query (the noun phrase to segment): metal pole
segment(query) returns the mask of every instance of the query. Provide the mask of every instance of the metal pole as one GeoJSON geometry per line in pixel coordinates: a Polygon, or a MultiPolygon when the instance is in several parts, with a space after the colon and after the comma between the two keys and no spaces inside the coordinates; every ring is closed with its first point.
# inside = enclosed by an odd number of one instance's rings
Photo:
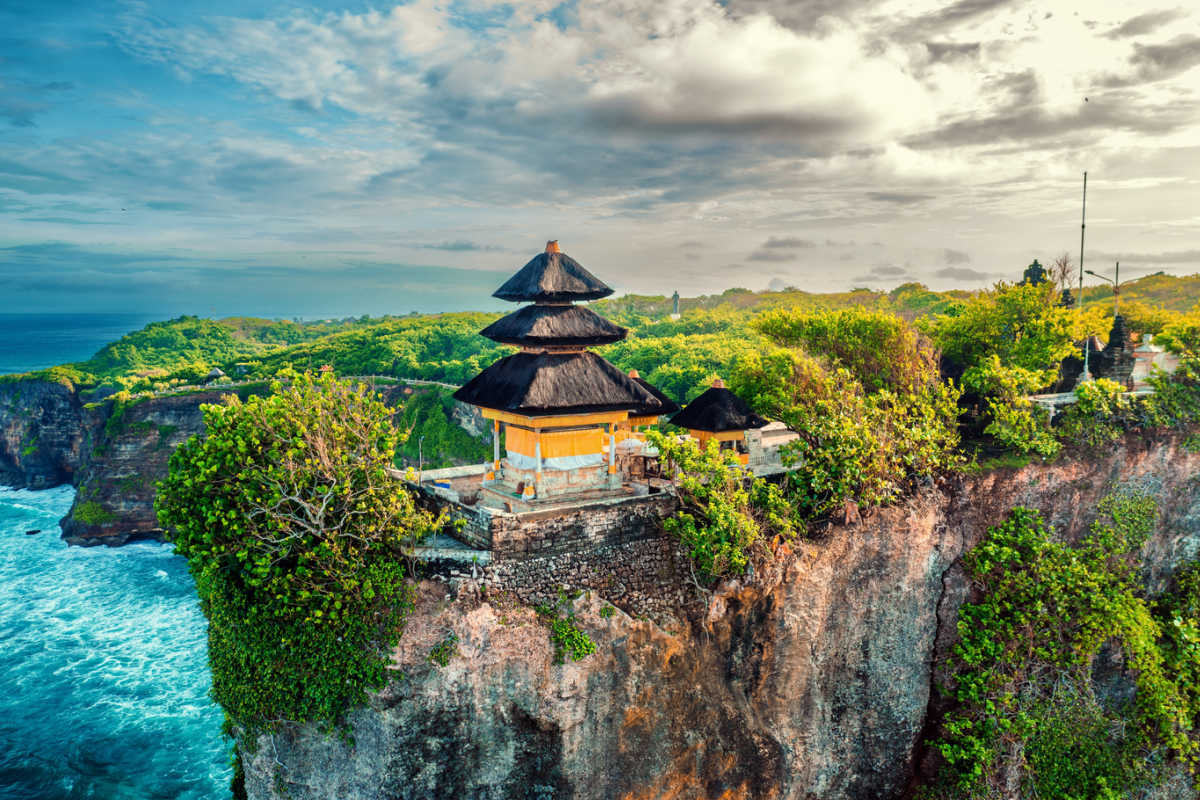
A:
{"type": "Polygon", "coordinates": [[[422,479],[423,467],[423,443],[424,435],[419,437],[418,443],[419,453],[418,476],[418,483],[420,483],[422,479]]]}
{"type": "MultiPolygon", "coordinates": [[[[1080,265],[1079,280],[1079,292],[1078,305],[1081,323],[1084,315],[1083,279],[1084,275],[1084,247],[1086,223],[1086,202],[1087,172],[1083,171],[1083,199],[1081,225],[1080,265]]],[[[1084,352],[1084,368],[1081,380],[1086,381],[1090,379],[1089,361],[1090,343],[1090,335],[1085,330],[1084,352]]]]}
{"type": "Polygon", "coordinates": [[[1115,269],[1114,292],[1114,316],[1119,315],[1119,288],[1120,284],[1119,277],[1119,261],[1117,261],[1115,269]]]}

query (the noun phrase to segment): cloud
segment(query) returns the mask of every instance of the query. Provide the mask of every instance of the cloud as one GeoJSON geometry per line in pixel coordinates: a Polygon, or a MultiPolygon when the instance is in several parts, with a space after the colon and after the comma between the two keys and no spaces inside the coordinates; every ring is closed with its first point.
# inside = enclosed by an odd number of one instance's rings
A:
{"type": "Polygon", "coordinates": [[[1099,252],[1088,255],[1092,258],[1097,258],[1109,261],[1117,261],[1142,264],[1191,264],[1200,263],[1200,249],[1188,249],[1190,250],[1171,251],[1152,253],[1124,252],[1112,253],[1099,252]]]}
{"type": "Polygon", "coordinates": [[[949,266],[938,270],[933,273],[935,277],[952,280],[976,282],[987,280],[991,277],[986,273],[969,268],[949,266]]]}
{"type": "Polygon", "coordinates": [[[483,244],[467,240],[461,239],[457,240],[438,243],[431,243],[416,245],[417,248],[452,252],[491,252],[504,250],[505,249],[494,245],[483,244]]]}
{"type": "Polygon", "coordinates": [[[943,257],[946,264],[954,265],[970,263],[971,259],[969,255],[965,252],[958,250],[947,248],[943,250],[943,257]]]}
{"type": "Polygon", "coordinates": [[[1132,17],[1106,33],[1106,37],[1116,39],[1144,35],[1151,32],[1169,23],[1186,16],[1184,9],[1176,8],[1146,12],[1132,17]]]}
{"type": "Polygon", "coordinates": [[[797,259],[797,254],[791,251],[773,250],[756,250],[746,257],[748,261],[759,262],[791,262],[797,259]]]}
{"type": "Polygon", "coordinates": [[[816,245],[813,241],[795,237],[770,237],[767,241],[760,246],[765,249],[810,249],[815,247],[816,245]]]}

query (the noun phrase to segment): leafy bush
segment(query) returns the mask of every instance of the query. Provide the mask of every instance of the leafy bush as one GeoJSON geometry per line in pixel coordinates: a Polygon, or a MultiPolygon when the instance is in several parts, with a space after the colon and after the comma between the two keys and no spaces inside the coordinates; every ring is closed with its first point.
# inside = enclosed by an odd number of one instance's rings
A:
{"type": "Polygon", "coordinates": [[[885,389],[900,392],[911,392],[925,385],[936,375],[937,354],[930,342],[900,318],[888,312],[863,308],[809,313],[792,310],[778,310],[764,314],[755,326],[779,346],[798,347],[809,353],[827,358],[832,364],[846,368],[869,394],[885,389]]]}
{"type": "MultiPolygon", "coordinates": [[[[1016,768],[1046,797],[1127,797],[1138,782],[1150,779],[1141,767],[1162,747],[1189,763],[1198,750],[1190,735],[1197,710],[1194,673],[1183,679],[1176,653],[1195,654],[1195,617],[1178,627],[1184,640],[1176,644],[1151,612],[1155,607],[1142,597],[1132,561],[1153,525],[1157,510],[1151,498],[1129,491],[1108,496],[1100,505],[1101,517],[1093,524],[1090,536],[1076,547],[1057,542],[1038,512],[1017,507],[966,556],[966,567],[983,599],[960,607],[952,693],[960,706],[945,717],[936,747],[946,761],[944,780],[971,797],[985,797],[1000,773],[1015,765],[1004,761],[1017,753],[1016,768]],[[1091,663],[1103,645],[1113,639],[1120,646],[1137,691],[1130,709],[1106,707],[1097,700],[1091,682],[1091,663]],[[1014,742],[1024,745],[1025,763],[1012,746],[1014,742]]],[[[1186,604],[1169,606],[1190,615],[1196,607],[1186,604]]]]}
{"type": "Polygon", "coordinates": [[[169,476],[158,485],[157,509],[162,525],[172,530],[177,551],[187,558],[209,625],[209,652],[214,696],[235,724],[248,732],[270,729],[285,720],[331,722],[386,680],[389,651],[398,639],[411,601],[403,563],[411,544],[437,523],[416,507],[410,493],[387,475],[399,435],[389,422],[390,411],[360,385],[341,383],[328,376],[298,375],[268,397],[226,398],[226,404],[203,406],[207,435],[192,437],[171,456],[169,476]]]}
{"type": "Polygon", "coordinates": [[[450,632],[443,640],[433,647],[427,658],[430,664],[440,667],[444,667],[448,665],[450,661],[459,651],[458,646],[459,640],[456,633],[450,632]]]}
{"type": "Polygon", "coordinates": [[[931,337],[946,359],[964,371],[977,367],[992,356],[996,356],[1002,366],[1036,374],[1034,390],[1054,383],[1062,359],[1077,352],[1071,337],[1072,312],[1059,306],[1056,290],[1050,282],[1036,286],[1025,284],[1011,285],[1001,282],[991,291],[978,293],[965,300],[953,315],[940,315],[919,320],[917,326],[931,337]]]}
{"type": "Polygon", "coordinates": [[[1121,385],[1108,379],[1098,379],[1093,381],[1082,383],[1075,390],[1077,401],[1063,412],[1059,432],[1065,440],[1086,446],[1093,447],[1109,444],[1119,438],[1133,421],[1134,401],[1121,385]]]}
{"type": "Polygon", "coordinates": [[[674,437],[650,430],[647,437],[673,473],[681,508],[675,515],[663,522],[665,530],[678,538],[686,548],[702,576],[710,579],[742,574],[749,563],[751,555],[769,535],[792,539],[796,532],[791,511],[778,487],[754,477],[744,470],[731,451],[721,449],[713,439],[703,451],[694,440],[674,437]]]}
{"type": "Polygon", "coordinates": [[[84,524],[91,525],[102,525],[116,521],[118,515],[102,506],[98,501],[89,500],[76,504],[71,514],[72,518],[84,524]]]}
{"type": "Polygon", "coordinates": [[[555,649],[554,663],[561,664],[565,662],[565,657],[569,655],[572,661],[578,661],[595,652],[596,646],[592,639],[578,626],[573,607],[574,597],[569,596],[560,588],[557,602],[546,605],[539,605],[535,609],[539,616],[549,623],[550,629],[550,637],[555,649]]]}
{"type": "Polygon", "coordinates": [[[958,464],[957,388],[939,381],[931,363],[923,381],[914,381],[907,391],[882,389],[867,395],[861,384],[845,367],[824,368],[817,360],[797,350],[776,350],[743,358],[732,378],[733,388],[763,414],[781,420],[800,437],[782,448],[785,462],[794,468],[787,474],[787,497],[803,519],[823,517],[852,502],[864,507],[888,503],[912,485],[958,464]]]}

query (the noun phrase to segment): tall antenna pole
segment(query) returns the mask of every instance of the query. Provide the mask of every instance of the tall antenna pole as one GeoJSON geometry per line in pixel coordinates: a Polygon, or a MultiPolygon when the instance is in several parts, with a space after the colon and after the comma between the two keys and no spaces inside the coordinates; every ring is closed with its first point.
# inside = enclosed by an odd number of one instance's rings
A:
{"type": "MultiPolygon", "coordinates": [[[[1084,314],[1083,305],[1084,251],[1084,241],[1086,226],[1086,202],[1087,172],[1083,171],[1083,200],[1081,226],[1080,263],[1079,282],[1079,297],[1078,304],[1081,322],[1084,314]]],[[[1084,366],[1082,381],[1086,381],[1090,379],[1089,362],[1089,356],[1091,337],[1085,330],[1084,355],[1084,366]]]]}

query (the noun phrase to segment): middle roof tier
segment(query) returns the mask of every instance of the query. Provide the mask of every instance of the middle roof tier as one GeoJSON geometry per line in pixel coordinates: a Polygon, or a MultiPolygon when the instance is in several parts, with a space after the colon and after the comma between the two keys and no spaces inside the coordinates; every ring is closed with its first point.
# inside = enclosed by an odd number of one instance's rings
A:
{"type": "Polygon", "coordinates": [[[570,305],[539,305],[526,306],[496,321],[481,331],[482,335],[499,343],[531,347],[556,345],[575,346],[603,345],[619,341],[626,337],[627,330],[607,320],[585,307],[570,305]]]}

